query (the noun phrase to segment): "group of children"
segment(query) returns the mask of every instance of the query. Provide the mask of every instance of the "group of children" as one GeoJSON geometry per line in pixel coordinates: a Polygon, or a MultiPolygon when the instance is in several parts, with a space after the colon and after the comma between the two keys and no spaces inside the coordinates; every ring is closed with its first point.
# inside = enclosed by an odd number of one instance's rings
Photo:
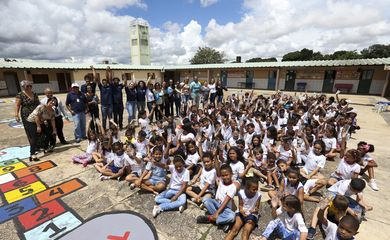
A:
{"type": "Polygon", "coordinates": [[[227,234],[225,239],[234,239],[242,229],[241,239],[249,239],[251,233],[258,225],[262,194],[259,189],[268,194],[273,219],[257,239],[266,239],[275,236],[285,239],[313,239],[318,225],[326,239],[353,239],[366,212],[373,209],[363,199],[363,191],[367,183],[359,176],[368,171],[368,185],[374,190],[379,190],[374,180],[374,168],[378,166],[369,153],[374,152],[374,146],[365,142],[360,142],[356,148],[347,148],[347,143],[351,135],[358,129],[356,110],[350,107],[347,100],[321,95],[305,95],[293,96],[278,92],[269,97],[255,96],[253,92],[232,94],[216,106],[212,103],[202,109],[190,104],[187,112],[181,111],[179,119],[168,117],[154,124],[150,122],[155,106],[148,114],[144,111],[139,112],[138,121],[130,123],[123,137],[114,122],[110,122],[109,131],[104,131],[99,123],[93,120],[89,124],[88,136],[89,142],[86,153],[73,158],[74,162],[86,166],[92,162],[100,175],[101,180],[115,179],[128,181],[131,189],[137,188],[152,193],[155,197],[155,204],[152,211],[154,217],[165,211],[174,210],[185,211],[187,199],[207,211],[207,215],[201,215],[195,220],[200,224],[219,224],[227,234]],[[305,201],[317,202],[318,206],[312,216],[310,227],[306,227],[303,211],[305,201]],[[327,161],[334,161],[340,157],[338,166],[330,176],[325,176],[324,171],[327,161]]]}

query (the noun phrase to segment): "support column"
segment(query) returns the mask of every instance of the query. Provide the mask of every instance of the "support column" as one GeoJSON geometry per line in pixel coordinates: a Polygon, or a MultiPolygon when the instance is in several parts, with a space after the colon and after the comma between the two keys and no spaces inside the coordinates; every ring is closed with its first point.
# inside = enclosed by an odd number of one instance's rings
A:
{"type": "Polygon", "coordinates": [[[278,91],[279,89],[279,82],[280,72],[280,68],[278,68],[277,71],[276,78],[275,91],[278,91]]]}

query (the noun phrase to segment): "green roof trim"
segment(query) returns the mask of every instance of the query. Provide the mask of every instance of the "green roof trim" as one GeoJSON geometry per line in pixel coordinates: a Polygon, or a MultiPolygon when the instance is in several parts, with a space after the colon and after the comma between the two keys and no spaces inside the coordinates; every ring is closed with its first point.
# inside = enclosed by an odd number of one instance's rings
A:
{"type": "MultiPolygon", "coordinates": [[[[342,60],[328,60],[306,61],[271,62],[234,63],[218,64],[176,65],[168,65],[164,66],[160,65],[141,65],[119,64],[94,64],[95,69],[99,70],[106,69],[108,65],[112,70],[153,70],[157,71],[172,70],[206,69],[220,69],[243,68],[275,68],[282,67],[286,68],[291,67],[331,67],[354,66],[390,65],[390,58],[376,58],[372,59],[364,59],[342,60]]],[[[88,70],[91,64],[79,63],[62,63],[25,61],[27,62],[0,62],[0,69],[51,69],[88,70]]]]}

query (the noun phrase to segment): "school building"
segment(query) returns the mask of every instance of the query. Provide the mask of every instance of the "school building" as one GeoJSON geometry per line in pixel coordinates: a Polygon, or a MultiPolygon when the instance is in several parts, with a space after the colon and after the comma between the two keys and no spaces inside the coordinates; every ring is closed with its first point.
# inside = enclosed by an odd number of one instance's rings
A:
{"type": "MultiPolygon", "coordinates": [[[[200,81],[205,81],[213,78],[222,80],[222,84],[230,88],[257,89],[296,91],[302,91],[330,93],[340,90],[345,93],[368,95],[377,95],[390,97],[390,58],[379,58],[375,59],[337,60],[305,61],[275,62],[241,63],[215,64],[185,65],[168,65],[164,66],[144,65],[109,64],[98,64],[94,65],[99,78],[105,78],[105,70],[108,66],[112,69],[114,77],[131,80],[146,80],[150,75],[154,81],[170,80],[181,81],[187,77],[191,78],[197,76],[200,81]]],[[[61,63],[30,61],[21,62],[9,61],[0,62],[0,96],[15,96],[20,90],[20,80],[27,79],[34,83],[34,91],[42,94],[45,88],[50,87],[56,92],[67,92],[70,88],[72,82],[84,83],[83,79],[86,74],[93,74],[89,64],[71,63],[61,63]]]]}

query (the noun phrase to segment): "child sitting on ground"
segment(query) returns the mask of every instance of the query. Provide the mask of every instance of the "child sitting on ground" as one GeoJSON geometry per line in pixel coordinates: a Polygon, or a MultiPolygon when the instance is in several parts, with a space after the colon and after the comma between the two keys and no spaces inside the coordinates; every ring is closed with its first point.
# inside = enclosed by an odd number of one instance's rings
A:
{"type": "Polygon", "coordinates": [[[184,166],[184,159],[181,153],[177,153],[174,157],[173,161],[173,165],[165,165],[165,169],[170,171],[172,175],[168,189],[156,196],[155,200],[156,204],[153,209],[153,217],[155,217],[161,212],[179,208],[180,213],[184,212],[184,207],[186,203],[186,196],[185,192],[188,184],[190,180],[190,175],[188,170],[184,166]]]}
{"type": "Polygon", "coordinates": [[[258,221],[261,200],[261,196],[258,190],[258,182],[256,178],[245,178],[245,189],[241,189],[238,193],[239,203],[239,207],[236,213],[235,223],[229,233],[225,238],[225,240],[230,239],[228,240],[233,240],[237,235],[242,227],[244,228],[242,232],[241,239],[244,240],[248,240],[250,235],[253,230],[257,225],[258,221]]]}
{"type": "Polygon", "coordinates": [[[343,158],[341,159],[339,164],[335,172],[334,172],[330,175],[330,179],[328,181],[328,185],[330,186],[336,183],[337,181],[342,180],[346,180],[358,177],[361,169],[359,163],[361,159],[358,151],[354,149],[349,149],[345,154],[343,158]]]}
{"type": "Polygon", "coordinates": [[[92,161],[93,153],[100,150],[100,143],[95,133],[90,129],[89,129],[87,134],[88,140],[88,145],[85,153],[80,155],[77,155],[72,158],[74,164],[75,163],[79,163],[83,165],[83,167],[85,167],[92,161]]]}
{"type": "Polygon", "coordinates": [[[119,179],[124,174],[127,163],[131,161],[128,156],[125,152],[123,146],[122,142],[117,142],[112,145],[113,152],[109,155],[107,160],[107,164],[102,167],[99,164],[95,164],[95,168],[101,173],[100,180],[119,179]]]}
{"type": "Polygon", "coordinates": [[[223,164],[220,168],[220,176],[221,180],[218,187],[215,198],[216,199],[210,198],[203,199],[203,203],[207,210],[210,215],[202,215],[197,217],[197,223],[204,223],[208,224],[210,223],[214,223],[218,225],[224,225],[223,228],[224,232],[228,232],[230,228],[230,225],[234,222],[235,218],[235,214],[232,209],[233,204],[232,200],[235,195],[237,190],[236,186],[233,182],[232,178],[233,174],[232,168],[227,164],[223,164]]]}
{"type": "Polygon", "coordinates": [[[374,168],[378,167],[377,163],[375,161],[368,153],[374,152],[374,145],[361,141],[362,142],[359,142],[357,146],[357,150],[359,151],[362,161],[361,163],[362,167],[360,174],[364,174],[367,170],[368,172],[369,180],[368,184],[373,190],[378,191],[379,189],[376,184],[374,172],[374,168]]]}

